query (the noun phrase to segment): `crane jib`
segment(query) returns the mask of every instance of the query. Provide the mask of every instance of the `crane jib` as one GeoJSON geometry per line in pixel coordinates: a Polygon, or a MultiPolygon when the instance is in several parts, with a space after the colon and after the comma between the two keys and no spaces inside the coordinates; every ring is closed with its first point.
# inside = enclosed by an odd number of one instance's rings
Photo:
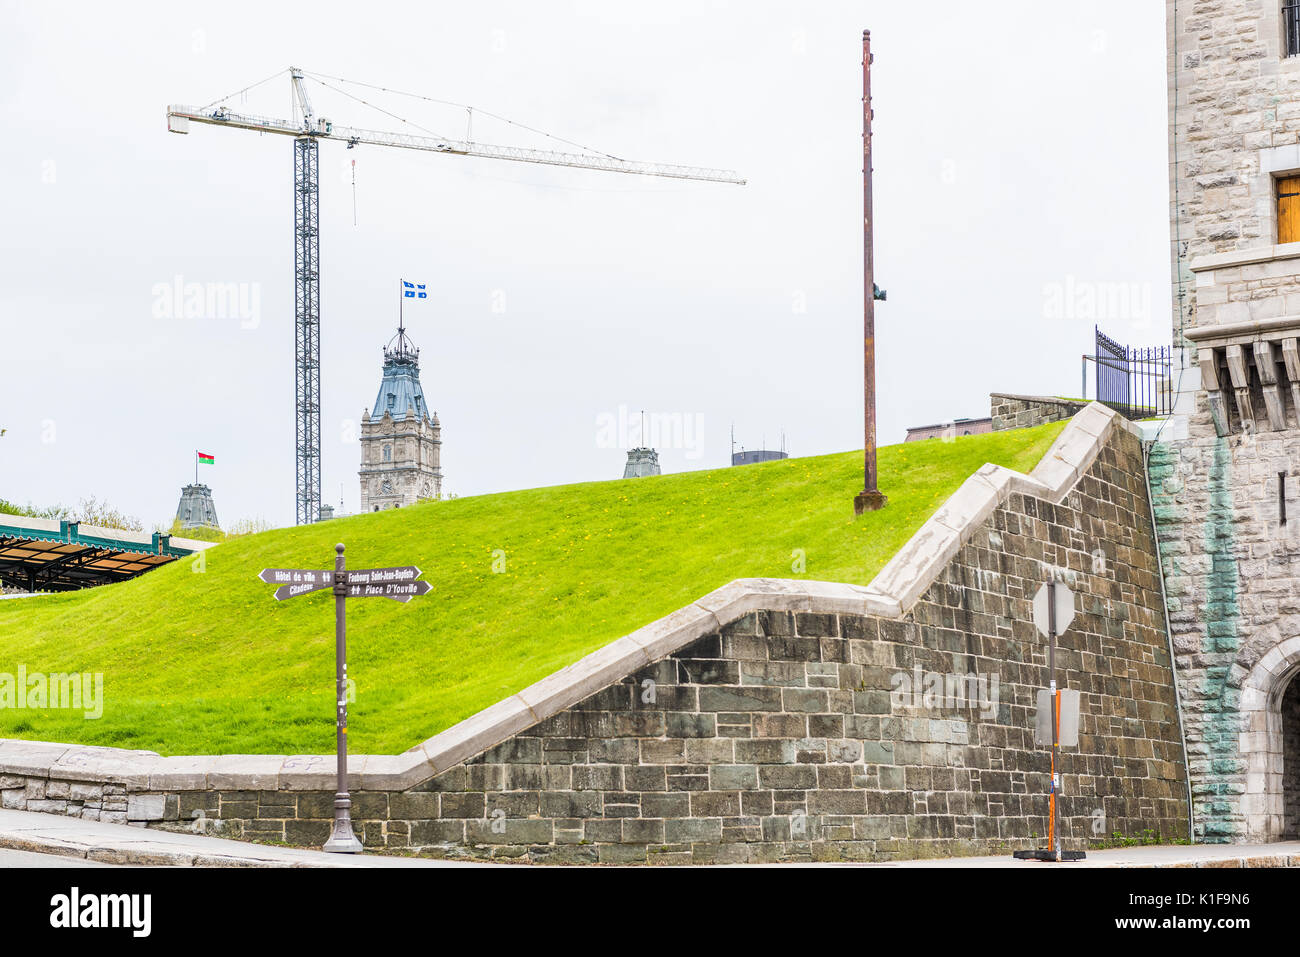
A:
{"type": "Polygon", "coordinates": [[[174,105],[168,109],[169,128],[174,132],[188,133],[188,121],[299,138],[306,137],[342,141],[351,146],[361,144],[430,151],[457,155],[671,178],[745,185],[744,181],[734,171],[706,168],[632,161],[590,154],[570,153],[451,140],[338,126],[326,119],[317,119],[315,129],[284,119],[239,114],[224,109],[204,110],[174,105]]]}
{"type": "Polygon", "coordinates": [[[294,138],[294,231],[296,511],[297,525],[316,523],[320,516],[320,407],[319,163],[318,144],[320,140],[344,141],[349,148],[362,144],[421,150],[500,160],[599,170],[621,173],[744,185],[733,171],[629,161],[597,152],[570,153],[487,144],[469,140],[452,140],[434,135],[424,136],[341,127],[315,113],[303,84],[304,72],[289,68],[300,121],[237,113],[213,103],[203,107],[172,105],[167,110],[168,130],[188,135],[191,122],[286,136],[294,138]]]}

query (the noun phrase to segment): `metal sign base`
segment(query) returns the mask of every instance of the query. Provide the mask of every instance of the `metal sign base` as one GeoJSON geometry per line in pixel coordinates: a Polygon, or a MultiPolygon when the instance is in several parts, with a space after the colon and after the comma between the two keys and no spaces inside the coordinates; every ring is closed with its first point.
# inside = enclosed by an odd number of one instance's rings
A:
{"type": "Polygon", "coordinates": [[[360,841],[352,833],[342,837],[335,834],[321,847],[324,852],[345,853],[361,853],[364,849],[360,841]]]}
{"type": "MultiPolygon", "coordinates": [[[[1058,856],[1055,851],[1047,850],[1023,850],[1012,853],[1014,858],[1020,860],[1031,860],[1051,862],[1058,862],[1058,856]]],[[[1077,861],[1086,859],[1086,853],[1082,851],[1061,851],[1059,858],[1061,862],[1077,861]]]]}
{"type": "Polygon", "coordinates": [[[336,793],[335,802],[335,818],[331,835],[322,848],[323,851],[341,853],[361,853],[364,849],[362,843],[355,837],[350,818],[350,801],[348,793],[336,793]]]}

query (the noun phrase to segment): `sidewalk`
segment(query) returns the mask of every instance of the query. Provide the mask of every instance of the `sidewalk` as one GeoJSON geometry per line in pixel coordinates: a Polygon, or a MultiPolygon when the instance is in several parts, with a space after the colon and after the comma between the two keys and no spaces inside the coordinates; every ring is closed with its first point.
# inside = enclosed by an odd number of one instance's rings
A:
{"type": "Polygon", "coordinates": [[[468,867],[493,866],[486,864],[396,857],[372,854],[334,854],[320,851],[262,845],[200,835],[157,830],[29,811],[0,810],[0,848],[70,857],[111,864],[155,866],[246,867],[332,867],[355,868],[394,867],[468,867]]]}
{"type": "Polygon", "coordinates": [[[894,862],[878,866],[934,868],[1001,867],[1064,869],[1093,868],[1174,868],[1300,867],[1300,840],[1268,844],[1237,844],[1140,846],[1089,851],[1085,860],[1058,864],[1016,860],[1011,856],[950,858],[894,862]]]}
{"type": "MultiPolygon", "coordinates": [[[[495,867],[501,864],[420,859],[371,854],[353,855],[325,853],[321,851],[261,845],[201,835],[157,830],[28,811],[0,810],[0,848],[121,865],[227,867],[495,867]]],[[[832,864],[812,866],[895,868],[962,868],[995,867],[1069,869],[1150,867],[1155,868],[1300,867],[1300,841],[1255,845],[1161,845],[1089,851],[1085,861],[1056,865],[1015,860],[1010,856],[952,858],[860,864],[832,864]]],[[[768,867],[801,866],[772,864],[768,867]]]]}

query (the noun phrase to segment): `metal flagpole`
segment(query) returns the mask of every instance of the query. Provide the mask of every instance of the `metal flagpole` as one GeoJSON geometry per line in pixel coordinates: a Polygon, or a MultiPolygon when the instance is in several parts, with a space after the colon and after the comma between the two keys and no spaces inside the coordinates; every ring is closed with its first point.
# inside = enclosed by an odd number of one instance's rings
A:
{"type": "Polygon", "coordinates": [[[872,119],[870,73],[872,58],[870,47],[870,31],[863,31],[863,135],[864,310],[863,362],[864,366],[864,488],[854,499],[854,513],[858,515],[884,507],[888,499],[877,488],[875,351],[875,326],[874,307],[875,293],[873,244],[874,240],[872,172],[872,119]]]}

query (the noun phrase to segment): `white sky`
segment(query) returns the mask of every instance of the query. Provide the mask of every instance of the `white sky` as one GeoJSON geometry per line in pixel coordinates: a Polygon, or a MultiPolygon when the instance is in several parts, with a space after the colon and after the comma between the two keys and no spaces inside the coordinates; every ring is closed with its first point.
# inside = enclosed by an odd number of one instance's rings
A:
{"type": "MultiPolygon", "coordinates": [[[[1131,345],[1167,343],[1169,301],[1163,5],[1126,2],[737,2],[253,3],[55,4],[0,1],[0,429],[0,497],[43,505],[96,495],[151,524],[169,523],[198,448],[217,457],[204,471],[224,525],[248,516],[291,525],[294,511],[292,139],[200,126],[184,137],[166,132],[168,103],[203,104],[290,65],[479,107],[626,158],[733,168],[750,182],[734,187],[322,143],[323,498],[358,508],[356,422],[379,388],[381,348],[394,333],[398,276],[428,282],[432,299],[406,312],[428,397],[443,422],[444,491],[464,494],[619,477],[627,455],[606,440],[622,409],[678,416],[690,431],[659,451],[665,472],[726,465],[731,422],[742,446],[787,444],[795,456],[861,447],[860,33],[873,30],[878,281],[890,297],[877,311],[880,442],[900,442],[907,426],[987,414],[990,390],[1076,395],[1099,299],[1102,329],[1131,345]],[[256,319],[159,317],[158,285],[238,282],[258,298],[256,319]],[[357,159],[356,227],[348,162],[357,159]]],[[[465,135],[465,111],[375,94],[374,103],[450,137],[465,135]]],[[[394,130],[399,123],[313,84],[317,112],[342,124],[394,130]]],[[[228,103],[245,111],[287,117],[291,90],[286,76],[228,103]]],[[[475,139],[542,147],[548,142],[475,115],[475,139]]]]}

